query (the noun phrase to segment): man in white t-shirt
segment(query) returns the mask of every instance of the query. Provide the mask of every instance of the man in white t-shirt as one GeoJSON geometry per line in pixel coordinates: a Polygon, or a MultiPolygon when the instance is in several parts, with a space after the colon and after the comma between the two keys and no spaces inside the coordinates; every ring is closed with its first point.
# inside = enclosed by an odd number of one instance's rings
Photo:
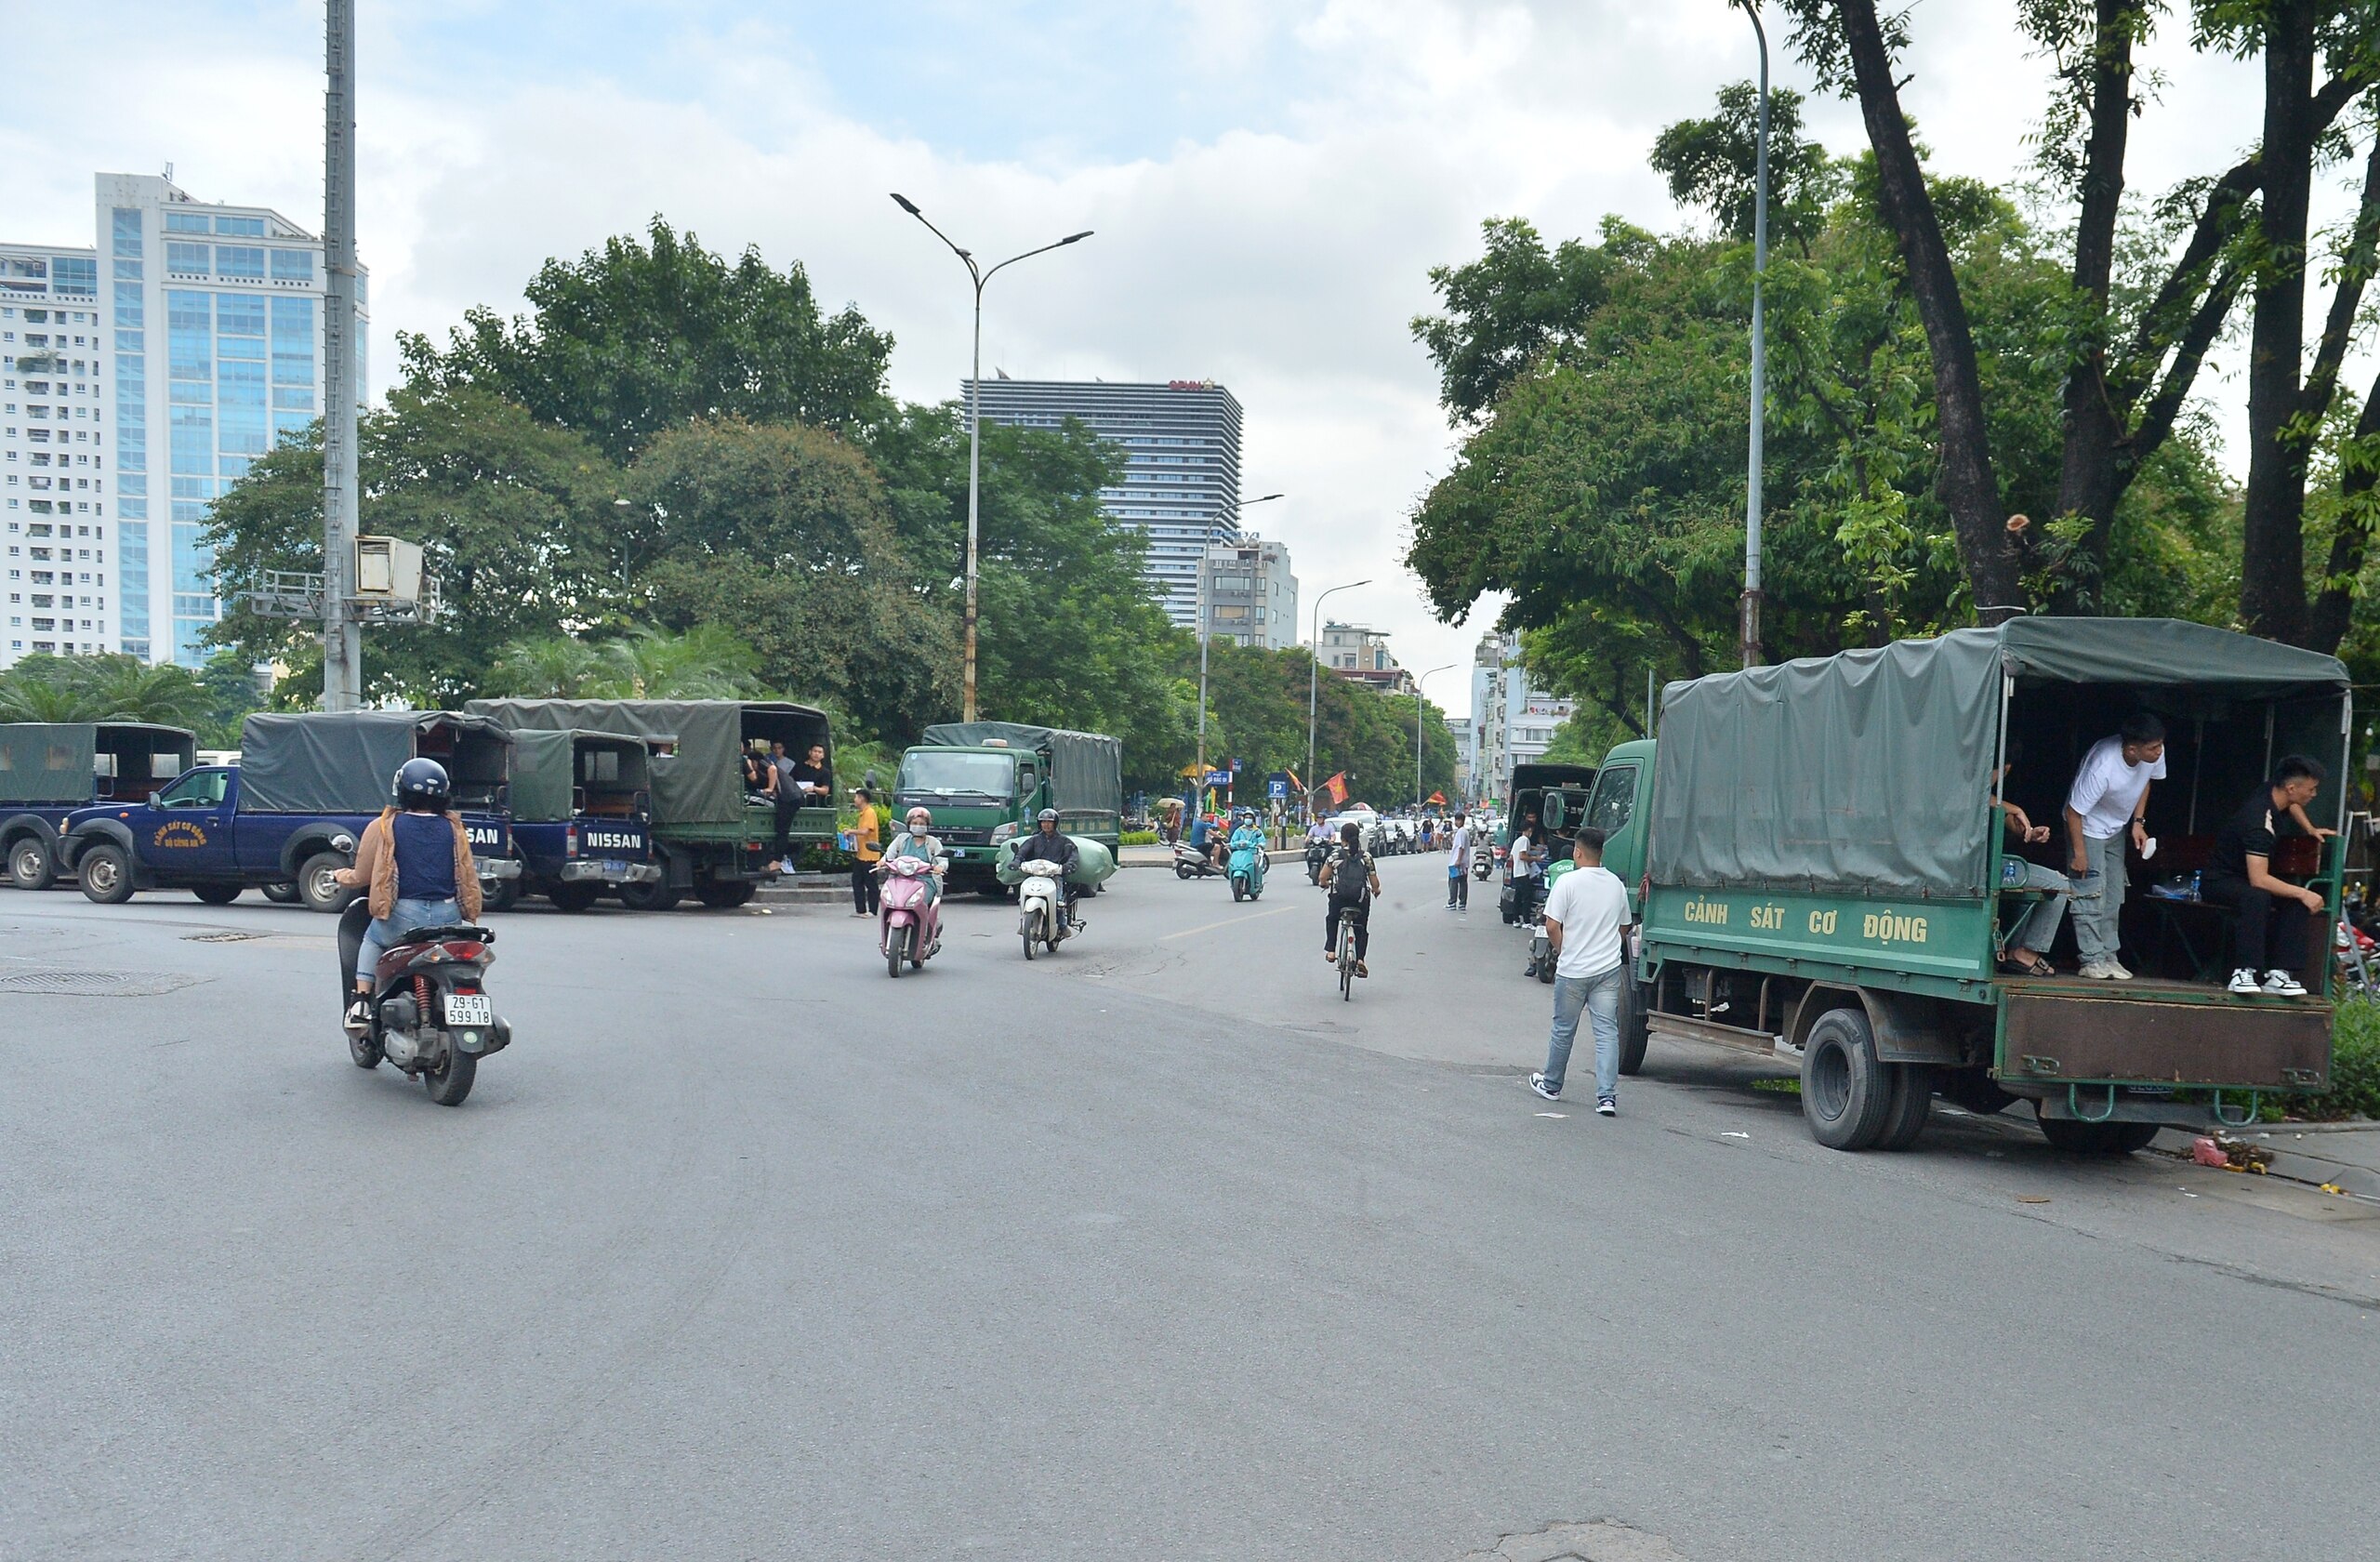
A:
{"type": "Polygon", "coordinates": [[[2147,851],[2146,814],[2150,782],[2166,776],[2163,725],[2154,715],[2139,713],[2126,719],[2118,733],[2091,747],[2078,770],[2064,810],[2073,893],[2071,920],[2082,959],[2081,975],[2096,979],[2129,980],[2133,974],[2119,963],[2120,917],[2127,885],[2125,850],[2127,837],[2135,850],[2147,851]]]}
{"type": "Polygon", "coordinates": [[[1455,824],[1450,837],[1448,865],[1448,908],[1460,908],[1467,913],[1467,897],[1470,876],[1469,859],[1472,844],[1472,833],[1468,819],[1464,818],[1455,824]]]}
{"type": "Polygon", "coordinates": [[[1546,1068],[1529,1077],[1531,1090],[1546,1100],[1559,1099],[1581,1011],[1587,1013],[1593,1031],[1598,1115],[1616,1115],[1620,1005],[1628,975],[1623,932],[1631,921],[1625,884],[1601,866],[1604,831],[1582,827],[1573,841],[1573,869],[1554,883],[1542,918],[1555,962],[1554,1019],[1546,1068]]]}

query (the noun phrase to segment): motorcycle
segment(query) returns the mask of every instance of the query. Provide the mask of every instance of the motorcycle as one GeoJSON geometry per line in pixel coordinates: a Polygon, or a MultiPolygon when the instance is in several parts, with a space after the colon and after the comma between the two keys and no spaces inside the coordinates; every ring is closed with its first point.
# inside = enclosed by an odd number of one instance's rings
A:
{"type": "Polygon", "coordinates": [[[1472,871],[1474,879],[1484,881],[1490,878],[1494,870],[1496,852],[1491,844],[1482,841],[1474,845],[1472,852],[1472,871]]]}
{"type": "Polygon", "coordinates": [[[1217,875],[1221,870],[1215,867],[1207,852],[1183,841],[1176,843],[1173,849],[1174,867],[1178,879],[1184,880],[1217,875]]]}
{"type": "Polygon", "coordinates": [[[1054,954],[1061,943],[1081,928],[1067,916],[1063,866],[1055,862],[1035,860],[1017,865],[1024,876],[1019,883],[1020,932],[1026,960],[1034,959],[1037,941],[1050,953],[1054,954]]]}
{"type": "MultiPolygon", "coordinates": [[[[386,1060],[426,1085],[430,1101],[443,1105],[460,1105],[472,1088],[480,1060],[509,1045],[510,1026],[496,1013],[483,984],[496,933],[477,925],[455,924],[415,930],[382,953],[377,966],[364,1029],[348,1035],[351,1062],[368,1071],[386,1060]]],[[[367,899],[359,896],[343,910],[339,926],[342,1005],[350,1001],[362,942],[371,920],[367,899]]]]}
{"type": "Polygon", "coordinates": [[[1262,897],[1268,858],[1262,841],[1232,848],[1227,870],[1235,904],[1243,899],[1254,900],[1262,897]]]}
{"type": "Polygon", "coordinates": [[[932,894],[935,865],[917,856],[885,858],[880,867],[886,878],[879,895],[879,948],[886,958],[889,977],[899,978],[905,960],[911,970],[921,970],[927,960],[939,951],[939,897],[932,894]]]}
{"type": "Polygon", "coordinates": [[[1331,854],[1329,845],[1326,841],[1315,841],[1308,843],[1305,850],[1305,865],[1310,882],[1318,886],[1322,868],[1329,861],[1331,854]]]}

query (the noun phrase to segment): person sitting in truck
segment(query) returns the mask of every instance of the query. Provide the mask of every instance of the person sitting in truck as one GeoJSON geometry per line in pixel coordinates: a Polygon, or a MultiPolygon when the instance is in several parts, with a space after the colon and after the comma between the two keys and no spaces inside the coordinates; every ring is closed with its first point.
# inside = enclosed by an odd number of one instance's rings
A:
{"type": "Polygon", "coordinates": [[[773,800],[776,791],[776,772],[768,748],[755,742],[742,756],[742,781],[747,792],[757,798],[773,800]]]}
{"type": "Polygon", "coordinates": [[[2308,971],[2309,934],[2327,907],[2320,892],[2279,879],[2270,870],[2270,860],[2280,837],[2317,833],[2302,822],[2327,773],[2315,759],[2293,755],[2281,760],[2270,781],[2260,785],[2217,831],[2202,890],[2206,901],[2231,907],[2238,915],[2234,930],[2234,967],[2228,990],[2237,994],[2301,998],[2307,991],[2297,973],[2308,971]]]}
{"type": "Polygon", "coordinates": [[[2072,916],[2085,978],[2129,981],[2133,973],[2120,963],[2120,918],[2126,889],[2125,838],[2145,856],[2149,849],[2145,820],[2151,781],[2165,777],[2164,727],[2155,715],[2143,712],[2125,719],[2117,734],[2100,740],[2087,751],[2073,781],[2064,811],[2074,902],[2072,916]]]}
{"type": "Polygon", "coordinates": [[[1079,867],[1080,853],[1075,841],[1059,829],[1060,816],[1055,808],[1045,808],[1037,814],[1037,831],[1019,844],[1012,859],[1019,864],[1033,861],[1048,861],[1062,865],[1065,876],[1061,880],[1064,899],[1065,915],[1069,924],[1080,928],[1075,907],[1082,889],[1074,880],[1079,867]]]}
{"type": "Polygon", "coordinates": [[[347,1015],[348,1027],[360,1033],[369,1023],[369,1004],[380,954],[416,929],[478,920],[483,909],[482,890],[465,823],[450,810],[451,788],[446,770],[434,760],[415,757],[398,770],[393,780],[394,803],[366,827],[358,842],[353,866],[335,871],[337,882],[348,887],[367,886],[372,921],[361,942],[354,974],[354,998],[347,1015]]]}
{"type": "MultiPolygon", "coordinates": [[[[2002,889],[2042,893],[2040,899],[2028,907],[2008,933],[1999,966],[2009,973],[2043,977],[2057,973],[2046,957],[2065,915],[2072,885],[2065,875],[2011,852],[2003,857],[2002,889]]],[[[2019,740],[2008,737],[2003,762],[1994,778],[1992,802],[2003,814],[2006,832],[2021,844],[2040,846],[2051,841],[2049,827],[2034,824],[2021,807],[2004,799],[2006,777],[2023,754],[2019,740]]]]}

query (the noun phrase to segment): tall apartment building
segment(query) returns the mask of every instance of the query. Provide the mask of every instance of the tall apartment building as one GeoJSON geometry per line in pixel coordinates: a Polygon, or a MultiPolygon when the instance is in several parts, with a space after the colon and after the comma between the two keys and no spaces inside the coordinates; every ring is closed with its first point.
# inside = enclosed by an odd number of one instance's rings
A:
{"type": "Polygon", "coordinates": [[[1482,638],[1475,651],[1472,681],[1469,771],[1474,794],[1485,801],[1504,801],[1513,767],[1540,759],[1552,743],[1555,729],[1575,711],[1575,702],[1533,686],[1521,661],[1518,635],[1492,631],[1482,638]]]}
{"type": "Polygon", "coordinates": [[[37,652],[76,655],[113,647],[110,551],[117,547],[109,504],[104,421],[106,376],[95,251],[27,245],[0,245],[0,668],[37,652]]]}
{"type": "Polygon", "coordinates": [[[1298,585],[1288,550],[1281,544],[1247,532],[1236,541],[1211,544],[1206,552],[1206,593],[1210,638],[1230,640],[1245,646],[1281,650],[1297,644],[1298,585]]]}
{"type": "MultiPolygon", "coordinates": [[[[980,383],[980,416],[987,422],[1053,430],[1071,417],[1124,449],[1128,467],[1122,483],[1100,493],[1107,514],[1145,532],[1149,545],[1144,575],[1161,592],[1168,614],[1178,626],[1196,627],[1200,561],[1209,547],[1239,540],[1241,406],[1228,390],[1210,381],[1177,380],[1160,384],[1019,380],[1003,377],[980,383]]],[[[977,388],[962,380],[962,397],[977,388]]]]}
{"type": "MultiPolygon", "coordinates": [[[[201,541],[209,506],[282,436],[304,430],[319,415],[324,277],[322,240],[271,208],[199,202],[161,177],[100,173],[96,181],[99,307],[111,328],[112,463],[119,542],[118,619],[122,650],[155,662],[202,663],[207,652],[197,638],[222,615],[211,583],[212,557],[201,541]]],[[[355,339],[358,404],[365,386],[366,278],[358,275],[355,339]]]]}

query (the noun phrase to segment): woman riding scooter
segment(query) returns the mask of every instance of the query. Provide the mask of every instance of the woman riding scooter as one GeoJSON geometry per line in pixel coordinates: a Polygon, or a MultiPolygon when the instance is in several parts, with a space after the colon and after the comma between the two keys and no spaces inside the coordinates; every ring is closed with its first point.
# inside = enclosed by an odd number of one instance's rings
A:
{"type": "Polygon", "coordinates": [[[405,762],[393,776],[394,804],[366,827],[359,841],[353,866],[336,871],[337,881],[347,887],[367,886],[372,922],[362,940],[352,974],[353,995],[345,1023],[360,1035],[368,1026],[372,980],[381,954],[416,929],[478,920],[483,909],[481,887],[466,826],[449,808],[451,790],[448,774],[437,761],[417,757],[405,762]]]}

